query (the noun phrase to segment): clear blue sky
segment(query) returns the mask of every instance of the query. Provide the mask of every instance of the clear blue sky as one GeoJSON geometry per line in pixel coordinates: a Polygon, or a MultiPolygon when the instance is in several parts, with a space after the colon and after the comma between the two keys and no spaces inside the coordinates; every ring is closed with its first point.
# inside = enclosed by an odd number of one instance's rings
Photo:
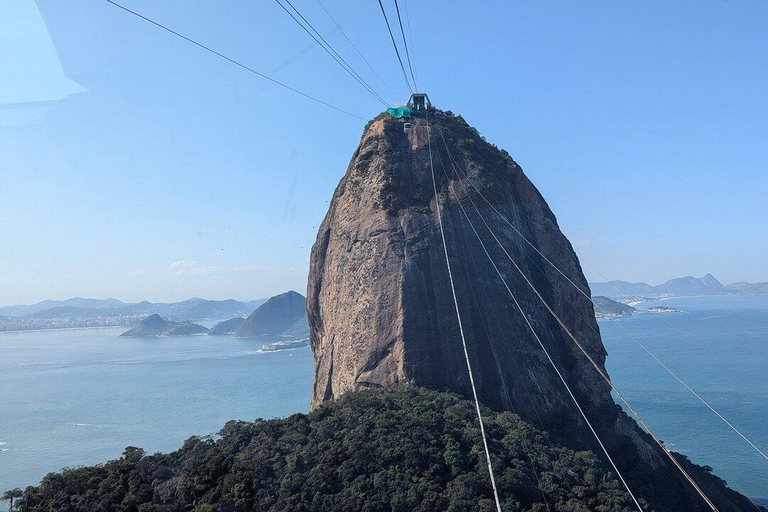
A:
{"type": "MultiPolygon", "coordinates": [[[[0,305],[74,296],[115,297],[125,300],[178,300],[193,296],[249,299],[305,287],[310,247],[333,190],[344,172],[365,123],[313,103],[216,58],[99,0],[5,0],[0,6],[0,305]]],[[[768,280],[768,176],[768,30],[768,3],[763,1],[533,2],[409,1],[415,59],[420,84],[438,107],[460,113],[492,142],[509,151],[543,193],[581,257],[608,277],[657,283],[675,276],[711,272],[725,282],[768,280]]],[[[383,109],[308,38],[273,1],[124,0],[125,4],[289,84],[369,119],[383,109]]],[[[323,2],[398,96],[391,95],[355,54],[314,0],[293,1],[343,55],[391,102],[404,102],[408,96],[376,0],[323,2]]],[[[588,279],[600,280],[587,266],[588,279]]]]}

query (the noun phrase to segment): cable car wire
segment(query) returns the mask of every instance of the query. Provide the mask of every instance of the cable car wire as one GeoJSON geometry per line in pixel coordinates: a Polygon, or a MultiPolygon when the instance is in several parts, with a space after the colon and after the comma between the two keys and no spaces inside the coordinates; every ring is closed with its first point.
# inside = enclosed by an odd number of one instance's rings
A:
{"type": "Polygon", "coordinates": [[[355,50],[360,57],[379,80],[389,91],[393,96],[398,97],[399,95],[393,91],[387,82],[383,79],[358,48],[346,33],[341,26],[331,14],[321,1],[322,0],[316,0],[317,2],[334,23],[338,29],[349,43],[355,50]]]}
{"type": "Polygon", "coordinates": [[[402,21],[397,0],[393,0],[396,10],[396,12],[406,54],[408,65],[413,83],[414,87],[418,92],[418,87],[411,62],[411,59],[408,44],[406,38],[405,32],[402,21]]]}
{"type": "Polygon", "coordinates": [[[286,89],[325,106],[352,117],[365,121],[366,119],[301,91],[256,70],[207,46],[168,27],[120,4],[112,0],[104,0],[107,2],[135,16],[172,34],[207,51],[239,67],[286,89]]]}
{"type": "MultiPolygon", "coordinates": [[[[713,406],[680,377],[666,364],[659,358],[643,343],[620,323],[615,323],[620,330],[632,340],[671,376],[714,414],[763,458],[768,460],[768,455],[762,450],[726,418],[713,406]]],[[[601,311],[605,312],[603,308],[593,300],[591,296],[586,292],[569,277],[531,242],[515,225],[494,206],[476,186],[468,175],[462,170],[463,176],[473,189],[498,216],[540,256],[586,299],[601,311]]],[[[680,336],[685,336],[665,322],[663,322],[667,327],[680,336]]],[[[443,134],[439,133],[448,152],[448,147],[443,134]]],[[[461,169],[449,153],[449,156],[452,160],[457,170],[461,169]]],[[[601,274],[604,279],[609,280],[601,274]]]]}
{"type": "Polygon", "coordinates": [[[404,65],[397,45],[385,10],[381,0],[378,0],[384,19],[386,23],[393,46],[398,60],[407,86],[411,94],[413,94],[414,90],[409,82],[407,73],[404,65]]]}
{"type": "MultiPolygon", "coordinates": [[[[456,200],[467,222],[477,238],[490,262],[496,271],[520,313],[540,347],[544,352],[551,365],[564,385],[571,398],[611,464],[632,499],[640,512],[643,512],[643,509],[634,495],[626,481],[607,450],[603,444],[599,436],[584,412],[563,375],[557,367],[529,320],[517,299],[490,255],[482,239],[469,218],[460,200],[456,200]]],[[[446,172],[446,177],[449,185],[458,199],[450,179],[446,172]]],[[[447,259],[447,248],[444,241],[444,245],[447,259]]],[[[436,200],[437,200],[436,185],[435,187],[436,200]]],[[[430,147],[430,159],[431,157],[431,145],[430,147]]],[[[434,171],[433,173],[433,183],[434,181],[434,171]]]]}
{"type": "MultiPolygon", "coordinates": [[[[509,406],[514,414],[518,414],[504,377],[494,343],[490,343],[489,343],[491,351],[501,385],[502,391],[507,398],[509,406]]],[[[522,436],[521,443],[537,483],[537,487],[544,501],[547,510],[551,511],[550,505],[542,486],[541,480],[534,464],[525,436],[522,436]]],[[[485,314],[480,305],[472,280],[468,280],[468,284],[472,298],[479,315],[481,325],[489,342],[491,341],[492,336],[490,327],[486,321],[485,314]]],[[[524,379],[521,380],[527,396],[539,421],[542,431],[544,431],[544,427],[543,423],[538,415],[538,412],[528,392],[528,388],[524,379]]],[[[441,168],[446,176],[445,165],[439,151],[437,151],[436,156],[441,168]]],[[[478,267],[474,256],[471,251],[469,254],[475,272],[478,272],[478,267]]],[[[461,256],[461,252],[456,252],[464,268],[468,268],[466,261],[461,256]]],[[[517,362],[512,354],[512,361],[519,375],[520,373],[517,362]]],[[[497,322],[502,337],[506,340],[503,330],[497,322]]],[[[485,300],[485,296],[481,292],[481,298],[485,300]]],[[[509,349],[506,343],[502,347],[509,349]]]]}
{"type": "MultiPolygon", "coordinates": [[[[540,301],[599,374],[606,382],[667,456],[714,512],[719,511],[714,504],[666,447],[653,431],[647,423],[621,392],[613,383],[603,369],[602,369],[547,302],[523,271],[517,262],[506,249],[485,219],[470,194],[464,194],[470,201],[479,217],[491,235],[518,272],[540,301]]],[[[453,158],[446,143],[446,149],[452,162],[457,178],[461,179],[453,158]]],[[[462,208],[461,201],[457,201],[462,208]]]]}
{"type": "MultiPolygon", "coordinates": [[[[408,35],[410,48],[413,55],[413,62],[414,70],[418,69],[417,68],[415,57],[411,26],[410,22],[410,18],[408,10],[408,0],[404,0],[404,5],[406,17],[406,23],[408,30],[408,35]]],[[[415,81],[419,80],[418,79],[418,75],[416,72],[415,77],[415,81]]]]}
{"type": "Polygon", "coordinates": [[[287,8],[281,2],[281,0],[275,0],[278,5],[305,31],[316,41],[318,45],[324,49],[337,63],[365,89],[386,107],[390,105],[351,67],[347,62],[327,41],[298,10],[289,0],[284,0],[304,22],[306,26],[287,8]]]}
{"type": "MultiPolygon", "coordinates": [[[[564,302],[568,304],[571,308],[590,330],[595,333],[595,335],[600,336],[599,330],[592,326],[590,320],[582,314],[557,286],[557,285],[535,261],[534,259],[529,259],[529,263],[533,265],[538,270],[540,274],[552,287],[552,288],[564,302]]],[[[746,496],[745,492],[739,489],[737,485],[732,482],[729,485],[746,496]]],[[[762,512],[762,510],[750,500],[750,504],[755,507],[758,512],[762,512]]],[[[466,195],[467,194],[465,185],[464,187],[466,195]]],[[[595,303],[596,308],[600,306],[595,303]]]]}
{"type": "Polygon", "coordinates": [[[494,475],[479,401],[476,389],[467,347],[458,301],[456,294],[448,251],[443,227],[434,171],[432,156],[431,139],[431,128],[428,124],[427,128],[428,132],[429,156],[429,161],[432,179],[436,210],[436,215],[440,231],[448,273],[459,329],[461,339],[471,387],[475,404],[476,412],[479,422],[484,449],[496,506],[498,512],[502,512],[494,475]]]}

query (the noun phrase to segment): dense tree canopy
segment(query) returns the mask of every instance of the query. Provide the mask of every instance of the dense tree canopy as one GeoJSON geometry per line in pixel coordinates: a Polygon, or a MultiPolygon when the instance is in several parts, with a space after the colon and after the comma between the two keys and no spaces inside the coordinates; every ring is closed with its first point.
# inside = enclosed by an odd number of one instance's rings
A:
{"type": "MultiPolygon", "coordinates": [[[[175,453],[146,456],[141,449],[128,447],[121,458],[101,466],[72,469],[46,476],[39,487],[27,487],[23,511],[133,511],[137,512],[216,511],[422,511],[445,510],[454,512],[495,510],[473,404],[454,395],[410,386],[397,390],[352,393],[307,415],[299,414],[283,419],[228,423],[215,438],[191,438],[175,453]]],[[[495,473],[505,511],[561,511],[610,511],[631,510],[629,497],[620,484],[590,452],[579,452],[560,447],[511,413],[486,411],[486,425],[490,439],[495,473]]]]}

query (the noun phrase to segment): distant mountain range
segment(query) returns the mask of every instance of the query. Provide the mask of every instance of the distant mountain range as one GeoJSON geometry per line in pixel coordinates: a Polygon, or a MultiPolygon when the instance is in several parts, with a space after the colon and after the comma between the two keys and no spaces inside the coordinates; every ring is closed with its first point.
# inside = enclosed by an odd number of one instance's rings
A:
{"type": "Polygon", "coordinates": [[[727,293],[732,293],[746,295],[764,295],[768,294],[768,283],[756,283],[738,282],[726,286],[727,293]]]}
{"type": "Polygon", "coordinates": [[[63,307],[85,308],[92,309],[103,309],[118,308],[129,305],[117,299],[112,298],[104,299],[87,299],[76,297],[61,301],[47,300],[30,305],[19,305],[0,307],[0,316],[13,317],[19,317],[43,311],[54,308],[63,307]]]}
{"type": "Polygon", "coordinates": [[[768,294],[768,283],[735,283],[725,286],[711,274],[698,278],[689,276],[671,279],[660,285],[654,286],[644,282],[634,283],[619,280],[589,283],[590,289],[593,296],[621,297],[626,296],[679,296],[732,294],[747,295],[759,295],[768,294]]]}
{"type": "Polygon", "coordinates": [[[135,303],[125,303],[116,299],[93,299],[73,298],[62,301],[45,301],[31,305],[8,306],[0,308],[0,331],[81,327],[117,326],[134,325],[145,317],[157,314],[170,321],[184,322],[208,321],[236,317],[246,317],[267,300],[263,299],[244,302],[231,299],[218,301],[195,298],[175,303],[153,303],[146,301],[135,303]]]}
{"type": "Polygon", "coordinates": [[[309,334],[306,310],[306,298],[293,290],[270,298],[256,309],[247,318],[237,317],[217,323],[210,329],[188,321],[168,321],[156,313],[142,319],[131,329],[120,336],[122,337],[163,337],[199,334],[220,335],[233,335],[239,338],[265,338],[270,341],[281,339],[307,339],[309,334]]]}
{"type": "Polygon", "coordinates": [[[83,317],[160,314],[173,320],[188,321],[213,320],[241,315],[247,315],[260,305],[264,303],[266,299],[243,302],[231,299],[217,301],[196,298],[174,303],[153,303],[146,301],[135,303],[125,303],[116,299],[93,299],[74,298],[61,301],[53,301],[49,300],[30,305],[21,305],[0,307],[0,316],[11,317],[42,318],[53,318],[77,315],[83,317]]]}

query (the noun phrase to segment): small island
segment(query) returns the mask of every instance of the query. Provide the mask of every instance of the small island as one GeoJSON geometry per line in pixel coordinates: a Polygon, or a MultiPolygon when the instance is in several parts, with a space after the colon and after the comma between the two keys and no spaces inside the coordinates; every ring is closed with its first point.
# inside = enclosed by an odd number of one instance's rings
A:
{"type": "Polygon", "coordinates": [[[157,314],[153,314],[144,319],[135,327],[121,334],[120,337],[160,337],[181,336],[203,334],[208,334],[208,329],[203,326],[189,322],[175,322],[164,319],[157,314]]]}
{"type": "Polygon", "coordinates": [[[632,305],[616,301],[607,297],[601,296],[594,296],[592,299],[595,310],[595,317],[598,319],[612,319],[631,316],[637,313],[668,314],[682,312],[682,310],[665,306],[651,306],[647,308],[639,309],[632,306],[643,302],[642,299],[633,299],[632,305]]]}
{"type": "Polygon", "coordinates": [[[647,311],[651,313],[660,313],[664,314],[673,313],[678,313],[682,312],[682,310],[670,307],[660,306],[654,306],[647,308],[646,312],[647,311]]]}
{"type": "Polygon", "coordinates": [[[595,315],[597,319],[606,318],[613,318],[633,315],[637,310],[633,307],[629,305],[621,303],[604,296],[594,296],[592,299],[595,309],[595,315]]]}

